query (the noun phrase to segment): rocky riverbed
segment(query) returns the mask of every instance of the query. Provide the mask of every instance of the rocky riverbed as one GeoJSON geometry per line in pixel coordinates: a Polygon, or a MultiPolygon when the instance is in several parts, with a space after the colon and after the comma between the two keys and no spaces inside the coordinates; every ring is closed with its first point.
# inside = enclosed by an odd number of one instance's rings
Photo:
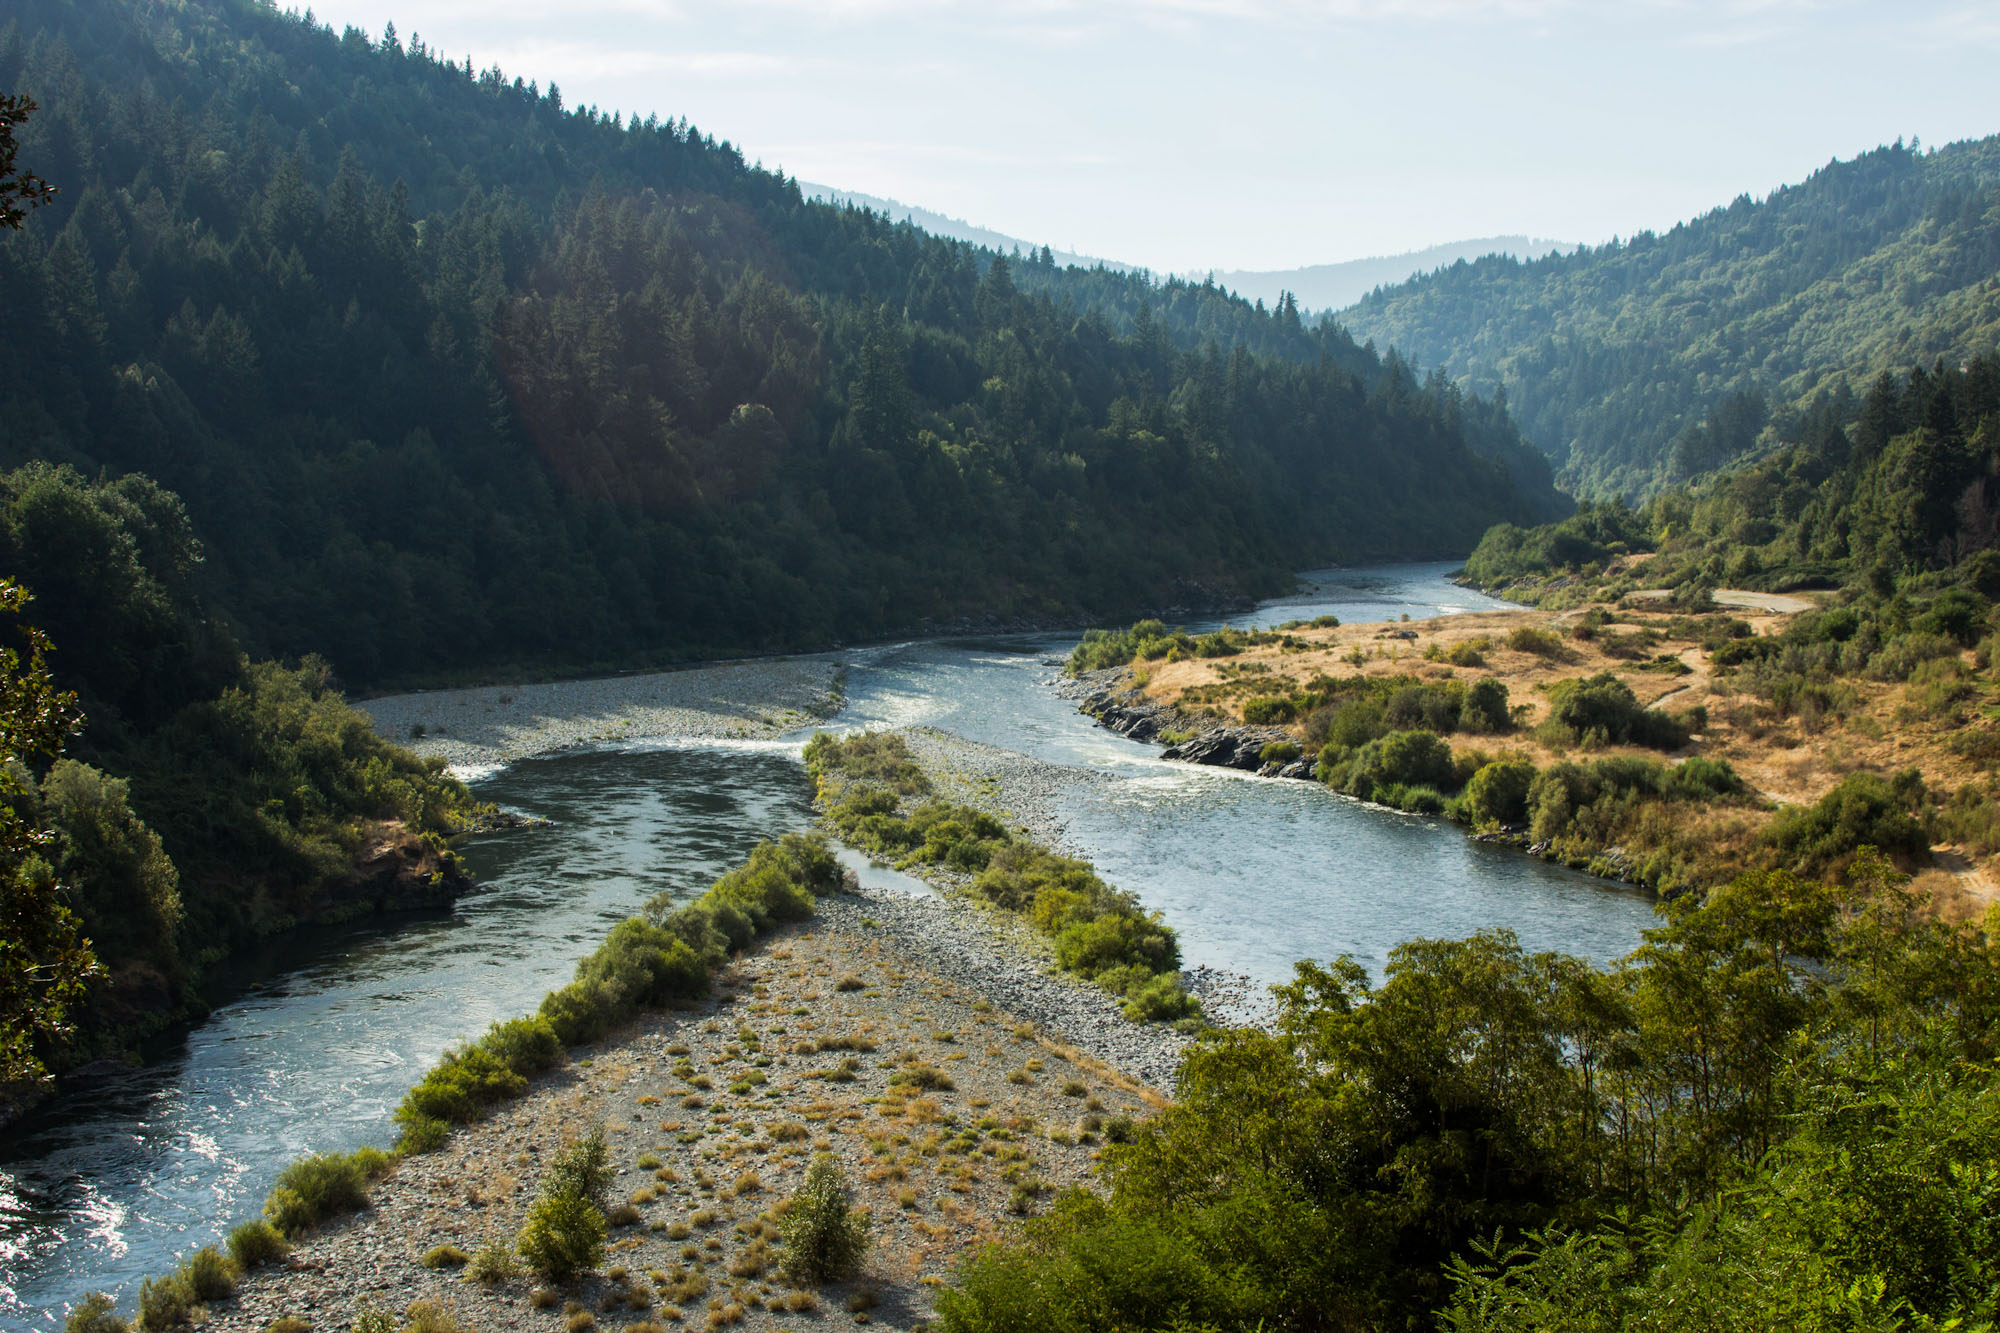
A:
{"type": "Polygon", "coordinates": [[[357,701],[355,706],[370,716],[378,733],[425,755],[441,757],[456,770],[473,771],[592,743],[655,738],[767,739],[838,711],[844,669],[836,658],[820,656],[714,664],[674,671],[544,683],[430,691],[357,701]]]}
{"type": "Polygon", "coordinates": [[[1102,1146],[1164,1103],[1145,1077],[1165,1078],[1185,1039],[1170,1030],[1094,1018],[1069,982],[1043,975],[970,906],[881,892],[824,899],[814,921],[776,933],[729,968],[709,1001],[652,1017],[572,1057],[487,1121],[455,1132],[441,1151],[405,1161],[373,1188],[370,1206],[304,1240],[284,1267],[257,1272],[235,1297],[212,1306],[210,1329],[257,1333],[286,1315],[327,1330],[347,1326],[363,1305],[400,1314],[417,1300],[433,1301],[467,1329],[552,1333],[652,1319],[672,1326],[815,1329],[872,1321],[897,1329],[921,1326],[957,1258],[1045,1205],[1056,1188],[1088,1180],[1102,1146]],[[553,1155],[591,1123],[607,1126],[621,1208],[600,1270],[563,1287],[540,1287],[525,1273],[488,1283],[465,1280],[455,1255],[513,1243],[553,1155]],[[774,1212],[820,1151],[840,1160],[856,1205],[869,1210],[873,1242],[864,1271],[853,1282],[803,1289],[783,1279],[773,1254],[774,1212]]]}

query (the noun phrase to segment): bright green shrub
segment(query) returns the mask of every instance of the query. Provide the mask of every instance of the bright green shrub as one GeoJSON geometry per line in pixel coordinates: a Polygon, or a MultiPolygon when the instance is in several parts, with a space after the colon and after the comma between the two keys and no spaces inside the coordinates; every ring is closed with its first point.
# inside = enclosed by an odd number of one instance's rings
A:
{"type": "Polygon", "coordinates": [[[491,1104],[517,1096],[526,1088],[526,1080],[508,1066],[505,1061],[480,1044],[449,1052],[411,1089],[398,1109],[398,1118],[419,1117],[467,1123],[481,1116],[491,1104]]]}
{"type": "Polygon", "coordinates": [[[1182,986],[1176,976],[1158,975],[1126,992],[1126,1001],[1123,1007],[1124,1016],[1133,1021],[1156,1021],[1169,1022],[1191,1017],[1199,1012],[1199,1003],[1182,986]]]}
{"type": "Polygon", "coordinates": [[[1465,800],[1475,822],[1481,824],[1519,825],[1526,822],[1528,815],[1528,792],[1536,772],[1532,764],[1516,761],[1500,761],[1485,765],[1476,772],[1465,788],[1465,800]]]}
{"type": "Polygon", "coordinates": [[[227,1243],[229,1254],[242,1269],[248,1270],[280,1261],[289,1253],[290,1247],[282,1235],[266,1221],[254,1220],[239,1225],[230,1232],[227,1243]]]}
{"type": "Polygon", "coordinates": [[[1292,699],[1281,696],[1257,696],[1246,701],[1241,709],[1244,722],[1251,725],[1275,725],[1292,721],[1297,715],[1297,705],[1292,699]]]}
{"type": "Polygon", "coordinates": [[[183,1276],[177,1273],[160,1278],[144,1280],[141,1286],[136,1326],[140,1333],[165,1333],[189,1325],[195,1300],[183,1276]]]}
{"type": "Polygon", "coordinates": [[[845,1182],[837,1160],[826,1153],[814,1158],[799,1192],[793,1196],[779,1224],[784,1244],[782,1268],[786,1277],[797,1284],[838,1281],[857,1272],[868,1245],[867,1222],[849,1207],[845,1182]]]}
{"type": "Polygon", "coordinates": [[[1089,978],[1108,967],[1135,963],[1157,973],[1177,970],[1179,958],[1177,940],[1155,915],[1133,915],[1106,915],[1065,928],[1055,941],[1058,964],[1089,978]]]}
{"type": "Polygon", "coordinates": [[[517,1241],[518,1252],[537,1275],[547,1281],[562,1281],[595,1267],[602,1258],[608,1227],[603,1213],[588,1200],[565,1194],[546,1194],[533,1204],[517,1241]]]}
{"type": "Polygon", "coordinates": [[[368,1182],[386,1171],[390,1161],[378,1150],[364,1148],[351,1154],[313,1154],[293,1162],[280,1173],[264,1209],[269,1222],[283,1235],[292,1239],[333,1216],[366,1207],[368,1182]]]}
{"type": "Polygon", "coordinates": [[[616,1174],[610,1163],[605,1133],[602,1125],[594,1125],[581,1138],[566,1146],[551,1164],[545,1177],[544,1192],[551,1195],[566,1195],[582,1199],[601,1208],[606,1201],[609,1188],[616,1174]]]}
{"type": "Polygon", "coordinates": [[[233,1295],[242,1272],[232,1261],[212,1247],[205,1246],[196,1250],[181,1267],[180,1275],[192,1297],[198,1301],[218,1301],[233,1295]]]}
{"type": "Polygon", "coordinates": [[[538,1017],[524,1017],[494,1024],[477,1044],[497,1057],[510,1069],[523,1076],[532,1076],[555,1067],[563,1059],[563,1044],[551,1024],[538,1017]]]}

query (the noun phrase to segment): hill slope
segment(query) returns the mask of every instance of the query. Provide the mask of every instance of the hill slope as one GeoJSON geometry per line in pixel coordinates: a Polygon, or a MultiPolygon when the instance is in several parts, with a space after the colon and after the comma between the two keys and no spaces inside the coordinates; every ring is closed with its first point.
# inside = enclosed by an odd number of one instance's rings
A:
{"type": "Polygon", "coordinates": [[[66,461],[86,473],[144,471],[180,495],[207,546],[206,593],[254,654],[325,652],[350,684],[778,649],[908,630],[949,615],[1077,616],[1267,592],[1309,561],[1467,551],[1488,524],[1561,508],[1503,413],[1282,310],[1264,313],[1213,288],[1004,260],[863,212],[817,204],[686,123],[628,123],[563,106],[560,92],[258,6],[209,0],[169,9],[99,1],[24,0],[0,34],[0,83],[42,103],[22,135],[22,160],[64,192],[0,249],[14,328],[0,348],[0,463],[66,461]]]}
{"type": "Polygon", "coordinates": [[[1499,257],[1458,265],[1369,296],[1342,316],[1354,335],[1388,345],[1482,393],[1503,387],[1524,434],[1556,461],[1561,482],[1581,496],[1642,495],[1724,464],[1750,450],[1768,422],[1797,439],[1795,406],[1838,381],[1859,390],[1880,371],[1958,362],[2000,346],[2000,136],[1921,153],[1898,143],[1824,168],[1806,181],[1754,202],[1747,196],[1672,230],[1526,263],[1499,257]]]}

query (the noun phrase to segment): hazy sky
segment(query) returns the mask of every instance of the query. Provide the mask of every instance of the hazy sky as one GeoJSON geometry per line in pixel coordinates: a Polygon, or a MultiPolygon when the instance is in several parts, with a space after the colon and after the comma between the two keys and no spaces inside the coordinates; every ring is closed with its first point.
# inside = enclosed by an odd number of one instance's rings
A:
{"type": "Polygon", "coordinates": [[[566,103],[680,117],[797,177],[913,203],[1018,236],[1164,270],[1293,267],[1506,232],[1591,241],[1669,225],[1746,192],[1759,196],[1840,157],[1911,135],[1930,145],[2000,132],[2000,2],[1976,0],[1174,0],[1120,2],[891,0],[321,0],[318,19],[379,34],[387,21],[449,55],[562,87],[566,103]]]}

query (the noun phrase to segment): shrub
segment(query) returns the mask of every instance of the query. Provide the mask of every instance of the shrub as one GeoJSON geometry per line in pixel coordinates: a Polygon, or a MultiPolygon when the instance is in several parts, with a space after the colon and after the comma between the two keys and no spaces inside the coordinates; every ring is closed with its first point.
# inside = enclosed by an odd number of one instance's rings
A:
{"type": "MultiPolygon", "coordinates": [[[[396,1114],[399,1122],[420,1118],[466,1123],[480,1117],[491,1104],[518,1096],[526,1087],[526,1079],[509,1067],[505,1060],[481,1044],[449,1052],[407,1093],[396,1114]]],[[[546,1020],[531,1020],[547,1028],[546,1020]]]]}
{"type": "Polygon", "coordinates": [[[1291,722],[1297,715],[1297,705],[1292,699],[1280,696],[1257,696],[1246,701],[1242,707],[1243,722],[1252,725],[1270,725],[1291,722]]]}
{"type": "Polygon", "coordinates": [[[580,1138],[566,1146],[551,1164],[545,1177],[543,1189],[546,1195],[579,1198],[601,1209],[616,1174],[610,1163],[603,1125],[594,1125],[580,1138]]]}
{"type": "Polygon", "coordinates": [[[809,1166],[801,1190],[789,1200],[789,1207],[780,1224],[785,1250],[782,1269],[789,1280],[801,1285],[808,1282],[821,1283],[844,1279],[857,1271],[868,1246],[867,1221],[848,1207],[846,1186],[838,1163],[831,1155],[821,1154],[809,1166]]]}
{"type": "Polygon", "coordinates": [[[456,1268],[465,1267],[471,1261],[471,1256],[460,1247],[450,1244],[442,1244],[427,1251],[420,1259],[421,1265],[429,1269],[456,1268]]]}
{"type": "Polygon", "coordinates": [[[1323,751],[1319,776],[1332,787],[1363,799],[1378,799],[1377,791],[1396,786],[1423,786],[1439,790],[1456,789],[1459,785],[1449,744],[1427,730],[1393,732],[1369,743],[1352,753],[1329,763],[1323,751]]]}
{"type": "Polygon", "coordinates": [[[403,1333],[467,1333],[466,1329],[438,1301],[420,1300],[411,1304],[407,1311],[408,1322],[403,1333]]]}
{"type": "Polygon", "coordinates": [[[1485,678],[1473,683],[1467,690],[1458,718],[1458,729],[1469,732],[1500,733],[1509,730],[1512,724],[1507,686],[1497,679],[1485,678]]]}
{"type": "Polygon", "coordinates": [[[199,1301],[216,1301],[225,1299],[235,1292],[240,1272],[230,1259],[212,1247],[205,1246],[196,1250],[182,1266],[180,1274],[193,1298],[199,1301]]]}
{"type": "Polygon", "coordinates": [[[1273,741],[1260,749],[1259,757],[1262,764],[1279,764],[1288,763],[1299,758],[1301,754],[1300,746],[1290,741],[1273,741]]]}
{"type": "Polygon", "coordinates": [[[91,1293],[69,1311],[63,1327],[63,1333],[128,1333],[128,1322],[115,1314],[115,1307],[111,1297],[103,1293],[91,1293]]]}
{"type": "Polygon", "coordinates": [[[1172,975],[1158,975],[1128,991],[1123,1013],[1127,1019],[1138,1022],[1170,1022],[1195,1016],[1199,1011],[1199,1002],[1183,988],[1178,978],[1172,975]]]}
{"type": "Polygon", "coordinates": [[[167,1333],[190,1323],[195,1300],[182,1274],[175,1273],[164,1278],[143,1280],[139,1296],[137,1326],[141,1333],[167,1333]]]}
{"type": "Polygon", "coordinates": [[[446,1122],[432,1117],[415,1114],[405,1114],[404,1108],[399,1107],[395,1117],[400,1126],[396,1147],[398,1151],[406,1155],[418,1155],[435,1151],[443,1146],[450,1133],[450,1127],[446,1122]]]}
{"type": "Polygon", "coordinates": [[[389,1160],[377,1150],[364,1148],[348,1155],[314,1153],[283,1169],[265,1206],[266,1219],[283,1235],[292,1239],[333,1216],[366,1207],[368,1181],[386,1171],[389,1160]]]}
{"type": "Polygon", "coordinates": [[[1510,649],[1550,659],[1560,659],[1568,655],[1559,635],[1550,630],[1529,626],[1522,626],[1510,631],[1504,643],[1510,649]]]}
{"type": "Polygon", "coordinates": [[[1065,928],[1056,940],[1056,955],[1060,966],[1088,977],[1120,964],[1137,964],[1152,972],[1174,971],[1179,965],[1178,945],[1172,933],[1154,916],[1126,915],[1107,915],[1065,928]]]}
{"type": "Polygon", "coordinates": [[[513,1255],[504,1245],[488,1239],[472,1256],[465,1273],[467,1280],[495,1286],[510,1280],[519,1272],[513,1255]]]}
{"type": "Polygon", "coordinates": [[[280,1261],[289,1253],[290,1247],[282,1235],[267,1221],[255,1220],[239,1225],[230,1232],[227,1242],[229,1254],[242,1269],[247,1270],[280,1261]]]}
{"type": "Polygon", "coordinates": [[[1910,769],[1890,781],[1869,773],[1852,774],[1812,806],[1782,809],[1766,830],[1767,841],[1777,850],[1787,867],[1815,875],[1841,869],[1859,847],[1872,846],[1890,855],[1917,861],[1927,856],[1930,843],[1927,831],[1911,812],[1920,806],[1925,789],[1919,772],[1910,769]]]}
{"type": "Polygon", "coordinates": [[[562,1281],[596,1266],[602,1256],[608,1228],[603,1213],[588,1199],[568,1194],[545,1193],[531,1208],[517,1242],[518,1251],[532,1269],[545,1280],[562,1281]]]}
{"type": "Polygon", "coordinates": [[[518,1075],[531,1076],[555,1067],[563,1058],[563,1043],[551,1024],[539,1017],[524,1017],[493,1025],[479,1043],[518,1075]]]}
{"type": "Polygon", "coordinates": [[[1550,687],[1548,727],[1570,743],[1628,743],[1663,749],[1675,749],[1685,744],[1688,734],[1684,726],[1663,713],[1640,705],[1630,686],[1607,671],[1590,677],[1560,681],[1550,687]]]}
{"type": "Polygon", "coordinates": [[[1528,792],[1536,772],[1532,764],[1516,761],[1500,761],[1485,765],[1476,772],[1465,788],[1464,798],[1476,824],[1518,825],[1525,823],[1528,817],[1528,792]]]}

